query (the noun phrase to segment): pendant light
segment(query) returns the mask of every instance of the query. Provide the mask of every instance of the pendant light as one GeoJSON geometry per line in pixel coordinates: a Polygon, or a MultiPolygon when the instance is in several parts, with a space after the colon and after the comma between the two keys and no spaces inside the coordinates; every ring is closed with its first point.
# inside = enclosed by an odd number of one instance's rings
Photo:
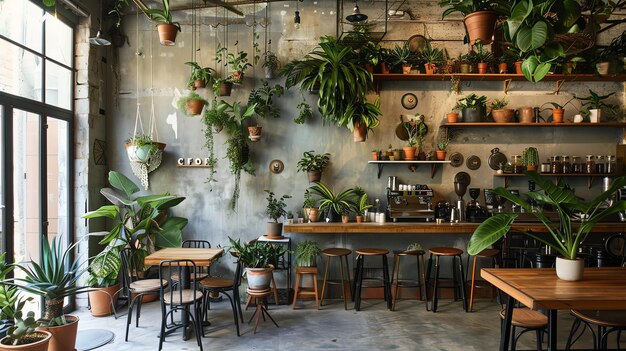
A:
{"type": "Polygon", "coordinates": [[[299,29],[301,26],[301,20],[298,3],[301,0],[297,0],[296,3],[296,9],[294,17],[294,27],[295,29],[299,29]]]}
{"type": "Polygon", "coordinates": [[[358,1],[355,1],[355,7],[353,8],[353,12],[352,14],[347,16],[346,19],[347,21],[352,23],[355,22],[359,22],[364,21],[368,19],[367,15],[361,13],[358,5],[358,1]]]}
{"type": "Polygon", "coordinates": [[[100,1],[100,11],[99,16],[100,14],[99,23],[99,28],[95,37],[90,37],[88,40],[89,44],[97,46],[107,46],[112,45],[110,41],[102,37],[102,32],[101,34],[102,26],[102,1],[100,1]]]}

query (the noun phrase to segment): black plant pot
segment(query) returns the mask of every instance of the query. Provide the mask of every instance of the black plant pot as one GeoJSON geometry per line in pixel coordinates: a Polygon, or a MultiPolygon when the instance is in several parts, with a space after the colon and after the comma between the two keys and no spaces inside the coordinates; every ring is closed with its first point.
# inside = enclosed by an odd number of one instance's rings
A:
{"type": "Polygon", "coordinates": [[[331,209],[329,209],[326,215],[326,217],[328,220],[328,222],[339,222],[341,221],[341,217],[335,210],[331,209]]]}
{"type": "Polygon", "coordinates": [[[479,107],[475,109],[463,109],[462,112],[462,122],[468,123],[472,123],[481,122],[485,119],[485,115],[486,115],[484,107],[479,107]]]}

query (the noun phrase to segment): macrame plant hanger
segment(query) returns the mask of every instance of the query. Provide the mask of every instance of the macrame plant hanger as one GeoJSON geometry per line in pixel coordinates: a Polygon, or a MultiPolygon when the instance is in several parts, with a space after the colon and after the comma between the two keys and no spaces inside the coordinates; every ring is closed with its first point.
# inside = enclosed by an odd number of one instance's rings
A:
{"type": "MultiPolygon", "coordinates": [[[[148,128],[149,130],[148,134],[145,132],[140,112],[139,91],[139,59],[140,53],[137,52],[136,64],[137,76],[136,86],[137,106],[135,124],[133,134],[133,139],[136,140],[138,135],[138,126],[140,130],[140,135],[148,135],[152,141],[152,145],[147,148],[143,155],[137,152],[139,149],[135,146],[135,157],[131,157],[129,152],[130,163],[132,172],[140,179],[141,184],[146,191],[149,187],[149,183],[148,174],[155,170],[160,166],[165,145],[158,142],[158,133],[155,114],[154,103],[153,76],[153,49],[152,40],[150,40],[150,54],[151,64],[150,68],[151,74],[151,85],[150,89],[151,95],[151,108],[149,124],[148,128]]],[[[137,36],[137,44],[139,47],[139,19],[137,14],[137,24],[136,28],[137,36]]]]}

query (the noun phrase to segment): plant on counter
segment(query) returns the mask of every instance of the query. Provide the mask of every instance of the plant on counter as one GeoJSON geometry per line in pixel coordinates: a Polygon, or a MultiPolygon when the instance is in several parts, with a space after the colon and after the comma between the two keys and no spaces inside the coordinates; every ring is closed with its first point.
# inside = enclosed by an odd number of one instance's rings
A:
{"type": "Polygon", "coordinates": [[[315,155],[315,151],[311,150],[303,153],[303,157],[298,161],[297,166],[297,172],[307,172],[308,176],[309,182],[319,182],[323,171],[327,166],[330,159],[330,153],[319,154],[315,155]]]}
{"type": "MultiPolygon", "coordinates": [[[[565,260],[575,260],[581,246],[596,223],[610,215],[626,210],[626,200],[615,201],[608,208],[605,201],[612,198],[616,191],[626,185],[626,176],[616,178],[607,190],[589,202],[582,202],[567,185],[560,182],[556,185],[534,172],[525,171],[525,175],[537,184],[544,191],[533,191],[526,194],[532,201],[552,207],[558,214],[559,218],[557,222],[553,221],[541,211],[537,211],[525,200],[506,189],[501,187],[494,190],[496,194],[520,206],[528,213],[532,213],[547,228],[549,235],[547,240],[528,231],[520,232],[539,242],[554,249],[565,260]]],[[[489,247],[512,230],[512,225],[519,214],[507,213],[502,213],[489,218],[479,225],[472,235],[468,245],[468,254],[475,255],[489,247]]],[[[557,273],[561,279],[559,271],[560,263],[557,258],[557,273]]],[[[583,260],[579,260],[581,273],[583,260]]]]}
{"type": "Polygon", "coordinates": [[[309,188],[310,192],[321,197],[319,204],[319,210],[327,215],[331,222],[336,221],[341,213],[343,213],[344,209],[350,209],[354,207],[355,193],[354,189],[348,188],[337,194],[333,193],[324,183],[317,183],[309,188]]]}
{"type": "Polygon", "coordinates": [[[410,71],[411,67],[408,61],[411,54],[408,44],[408,42],[404,42],[402,46],[396,44],[390,53],[390,59],[393,66],[402,66],[403,72],[409,73],[406,70],[410,71]]]}
{"type": "Polygon", "coordinates": [[[576,108],[576,106],[571,102],[576,99],[576,96],[572,96],[569,100],[562,104],[555,102],[547,102],[541,105],[541,111],[545,111],[546,109],[550,109],[552,112],[552,121],[556,123],[562,123],[565,111],[565,106],[570,105],[576,108]],[[549,104],[553,106],[552,108],[544,108],[544,106],[549,104]]]}
{"type": "Polygon", "coordinates": [[[589,96],[585,97],[581,97],[577,98],[581,103],[581,111],[584,116],[589,117],[593,121],[599,122],[606,111],[610,116],[614,116],[619,109],[617,105],[607,104],[603,101],[616,94],[615,92],[608,94],[604,95],[600,95],[589,89],[589,96]]]}
{"type": "Polygon", "coordinates": [[[177,105],[178,109],[184,113],[189,116],[193,116],[200,115],[204,107],[208,102],[201,96],[193,91],[190,91],[188,95],[182,97],[177,101],[177,105]]]}
{"type": "Polygon", "coordinates": [[[262,66],[264,68],[265,72],[265,78],[268,79],[273,79],[274,77],[275,72],[278,68],[280,66],[280,62],[277,56],[274,52],[268,50],[264,53],[263,54],[263,58],[264,60],[262,66]]]}
{"type": "Polygon", "coordinates": [[[479,122],[485,117],[486,113],[486,109],[487,97],[483,95],[484,96],[477,96],[474,92],[457,100],[456,109],[461,111],[463,118],[463,122],[479,122]]]}
{"type": "Polygon", "coordinates": [[[284,195],[279,198],[274,196],[276,195],[273,192],[268,190],[263,190],[269,195],[265,198],[267,199],[266,213],[269,218],[273,220],[273,222],[268,222],[267,229],[267,235],[271,238],[282,237],[282,227],[283,223],[278,223],[278,218],[282,217],[287,215],[285,199],[292,198],[288,195],[284,195]]]}
{"type": "Polygon", "coordinates": [[[525,167],[526,165],[526,170],[529,171],[536,171],[540,163],[539,159],[539,155],[537,149],[534,147],[528,147],[524,149],[522,156],[522,162],[525,167]]]}
{"type": "Polygon", "coordinates": [[[407,146],[403,147],[404,155],[404,160],[411,160],[415,159],[416,150],[420,149],[420,152],[423,152],[423,145],[428,129],[425,123],[421,120],[418,122],[403,122],[403,126],[407,133],[407,146]],[[414,146],[418,144],[418,147],[414,146]]]}
{"type": "Polygon", "coordinates": [[[362,193],[364,194],[361,194],[357,203],[356,210],[356,219],[357,223],[361,223],[365,214],[365,212],[369,209],[373,207],[373,205],[369,204],[368,201],[368,197],[366,193],[362,193]]]}
{"type": "Polygon", "coordinates": [[[476,40],[475,43],[477,50],[473,55],[476,61],[478,70],[478,74],[486,74],[488,70],[489,65],[493,62],[494,58],[492,53],[484,50],[483,40],[476,40]]]}
{"type": "Polygon", "coordinates": [[[317,222],[319,214],[319,208],[316,206],[317,202],[316,200],[312,198],[309,189],[305,190],[303,206],[305,217],[309,222],[317,222]]]}
{"type": "Polygon", "coordinates": [[[296,264],[297,267],[315,267],[317,257],[321,254],[321,250],[318,244],[314,241],[309,240],[305,240],[296,244],[295,254],[296,264]]]}
{"type": "Polygon", "coordinates": [[[495,99],[491,101],[490,106],[490,112],[495,122],[500,123],[508,123],[513,121],[515,114],[515,110],[508,108],[504,108],[508,106],[508,102],[505,97],[500,99],[495,99]]]}
{"type": "Polygon", "coordinates": [[[161,45],[170,46],[175,45],[175,41],[177,34],[181,30],[180,23],[173,21],[169,0],[162,0],[163,9],[148,9],[144,10],[151,20],[157,23],[157,27],[161,45]]]}
{"type": "Polygon", "coordinates": [[[203,88],[207,86],[212,86],[213,82],[213,74],[216,71],[210,67],[201,67],[198,63],[193,61],[185,62],[185,64],[191,67],[191,73],[188,82],[188,86],[192,89],[199,88],[203,88]]]}
{"type": "Polygon", "coordinates": [[[297,108],[299,111],[298,117],[294,119],[294,123],[298,124],[302,124],[306,123],[307,120],[311,120],[313,117],[312,110],[310,105],[304,101],[297,105],[297,108]]]}
{"type": "Polygon", "coordinates": [[[441,49],[432,47],[430,43],[427,43],[423,50],[421,54],[422,59],[425,61],[425,66],[424,64],[426,74],[432,74],[436,72],[436,67],[444,62],[445,62],[444,57],[444,51],[441,49]]]}

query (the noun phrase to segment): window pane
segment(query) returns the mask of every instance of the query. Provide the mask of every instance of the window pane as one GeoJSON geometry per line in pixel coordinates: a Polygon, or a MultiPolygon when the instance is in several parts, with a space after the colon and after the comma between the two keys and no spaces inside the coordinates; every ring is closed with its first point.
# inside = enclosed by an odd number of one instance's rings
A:
{"type": "Polygon", "coordinates": [[[72,41],[73,37],[72,32],[72,28],[61,21],[52,16],[47,16],[45,23],[46,51],[46,56],[50,57],[68,66],[71,66],[72,58],[72,41]]]}
{"type": "Polygon", "coordinates": [[[46,89],[46,103],[59,107],[67,109],[71,109],[72,72],[70,70],[66,69],[61,66],[49,61],[46,61],[46,75],[45,79],[46,89]]]}
{"type": "Polygon", "coordinates": [[[4,40],[0,39],[0,78],[0,91],[39,101],[42,99],[41,89],[42,63],[42,59],[4,40]]]}
{"type": "Polygon", "coordinates": [[[67,172],[69,159],[68,144],[68,123],[57,119],[48,118],[47,125],[47,189],[48,234],[50,239],[58,235],[62,236],[58,240],[66,240],[68,237],[68,206],[69,176],[67,172]]]}
{"type": "MultiPolygon", "coordinates": [[[[0,34],[5,36],[37,52],[42,53],[42,22],[44,18],[44,13],[43,9],[35,5],[29,1],[21,0],[5,0],[0,2],[0,34]]],[[[46,15],[46,18],[53,16],[46,15]]]]}

